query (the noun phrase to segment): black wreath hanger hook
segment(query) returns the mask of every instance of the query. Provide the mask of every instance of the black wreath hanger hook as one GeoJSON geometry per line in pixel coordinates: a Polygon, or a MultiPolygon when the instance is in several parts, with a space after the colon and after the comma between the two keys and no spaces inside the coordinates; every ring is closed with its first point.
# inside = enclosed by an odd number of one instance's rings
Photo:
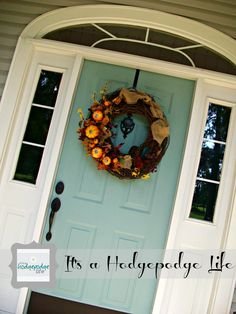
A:
{"type": "Polygon", "coordinates": [[[136,69],[135,75],[132,88],[130,89],[135,90],[136,90],[137,85],[140,73],[140,69],[136,69]]]}
{"type": "MultiPolygon", "coordinates": [[[[125,139],[129,133],[130,134],[134,129],[135,125],[135,123],[132,117],[132,114],[127,114],[127,116],[123,119],[122,120],[120,124],[120,128],[123,134],[123,138],[125,139]]],[[[135,91],[137,86],[138,81],[140,72],[140,69],[136,69],[136,70],[135,74],[132,88],[129,89],[135,91]]]]}

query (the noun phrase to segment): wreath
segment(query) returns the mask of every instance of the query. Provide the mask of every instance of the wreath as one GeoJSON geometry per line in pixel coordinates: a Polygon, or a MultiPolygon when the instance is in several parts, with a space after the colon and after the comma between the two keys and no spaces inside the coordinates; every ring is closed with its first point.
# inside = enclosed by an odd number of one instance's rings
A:
{"type": "Polygon", "coordinates": [[[81,115],[81,119],[78,130],[79,138],[85,146],[88,155],[92,157],[96,162],[99,170],[106,170],[113,175],[121,179],[148,179],[151,173],[156,171],[158,163],[160,162],[168,146],[169,140],[169,126],[166,118],[161,108],[150,95],[136,90],[123,88],[110,93],[103,93],[99,102],[94,97],[94,102],[90,108],[88,118],[84,119],[81,109],[78,109],[81,115]],[[148,122],[148,134],[145,142],[139,146],[132,146],[127,154],[123,154],[120,150],[122,145],[114,146],[112,140],[116,135],[114,121],[116,117],[126,114],[131,117],[133,113],[144,116],[148,122]]]}

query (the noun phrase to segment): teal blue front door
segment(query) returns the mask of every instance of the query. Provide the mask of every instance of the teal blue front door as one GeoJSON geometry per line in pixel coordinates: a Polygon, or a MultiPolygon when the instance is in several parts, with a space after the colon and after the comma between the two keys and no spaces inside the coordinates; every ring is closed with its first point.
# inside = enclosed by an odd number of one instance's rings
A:
{"type": "MultiPolygon", "coordinates": [[[[123,87],[131,87],[135,76],[135,69],[89,61],[85,61],[77,89],[66,132],[51,200],[56,197],[55,186],[60,180],[65,184],[64,192],[59,196],[61,201],[61,209],[56,213],[52,228],[52,237],[51,242],[56,244],[58,249],[87,249],[92,251],[97,250],[147,249],[163,249],[167,238],[183,153],[190,114],[194,85],[193,81],[144,71],[140,71],[137,88],[154,96],[157,102],[161,104],[170,125],[170,144],[165,156],[159,165],[157,173],[152,174],[150,180],[120,180],[106,172],[97,170],[95,162],[87,157],[83,147],[79,141],[76,133],[79,117],[77,110],[80,106],[85,114],[92,102],[91,97],[94,92],[98,92],[108,83],[110,91],[123,87]]],[[[151,313],[157,285],[157,281],[154,277],[150,279],[133,279],[127,278],[118,280],[110,278],[104,279],[75,278],[71,280],[59,279],[56,288],[46,293],[72,300],[105,308],[109,308],[135,314],[147,314],[151,313]]],[[[129,140],[129,146],[134,141],[144,141],[145,125],[141,120],[137,119],[138,126],[129,140]]],[[[42,237],[42,242],[46,243],[45,237],[48,230],[48,216],[42,237]]],[[[58,264],[65,266],[65,260],[60,260],[58,264]]]]}

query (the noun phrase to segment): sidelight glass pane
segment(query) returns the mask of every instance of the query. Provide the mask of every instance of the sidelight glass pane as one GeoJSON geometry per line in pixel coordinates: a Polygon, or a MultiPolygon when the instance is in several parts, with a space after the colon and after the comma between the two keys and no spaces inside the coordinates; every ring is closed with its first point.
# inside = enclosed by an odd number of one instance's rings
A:
{"type": "Polygon", "coordinates": [[[34,97],[25,132],[16,168],[15,174],[13,179],[35,184],[37,179],[39,169],[50,126],[58,92],[62,76],[62,73],[55,72],[44,70],[41,71],[34,97]]]}
{"type": "Polygon", "coordinates": [[[42,70],[40,75],[35,94],[33,101],[33,103],[40,104],[46,106],[54,107],[55,105],[56,100],[62,76],[62,73],[53,72],[44,70],[42,70]]]}
{"type": "Polygon", "coordinates": [[[197,180],[196,182],[194,194],[191,211],[190,214],[190,218],[194,218],[196,219],[208,221],[213,221],[214,212],[217,196],[219,185],[217,184],[197,180]]]}
{"type": "Polygon", "coordinates": [[[213,142],[205,141],[204,141],[202,146],[201,157],[197,176],[200,177],[216,181],[219,181],[220,179],[222,167],[224,153],[225,149],[225,145],[223,144],[217,144],[213,142]]]}
{"type": "Polygon", "coordinates": [[[49,128],[53,112],[53,110],[32,106],[27,126],[24,137],[24,141],[44,145],[46,141],[49,128]]]}
{"type": "Polygon", "coordinates": [[[36,182],[37,177],[42,157],[43,153],[43,148],[29,145],[25,144],[22,144],[19,157],[18,159],[16,171],[14,177],[15,180],[22,181],[35,184],[36,182]]]}
{"type": "Polygon", "coordinates": [[[197,177],[190,215],[191,218],[208,221],[213,221],[214,214],[218,190],[221,178],[221,175],[225,150],[231,111],[230,107],[210,103],[209,106],[202,147],[200,161],[198,169],[197,177]]]}
{"type": "Polygon", "coordinates": [[[209,106],[208,115],[206,124],[205,129],[204,138],[220,141],[226,142],[227,134],[229,123],[231,108],[214,104],[211,103],[209,106]]]}

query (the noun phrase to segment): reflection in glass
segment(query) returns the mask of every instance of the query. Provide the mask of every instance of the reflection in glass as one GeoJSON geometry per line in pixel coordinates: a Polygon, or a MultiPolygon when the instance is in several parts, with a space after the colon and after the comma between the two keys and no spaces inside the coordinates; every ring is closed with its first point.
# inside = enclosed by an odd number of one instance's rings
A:
{"type": "Polygon", "coordinates": [[[193,218],[201,220],[209,221],[213,222],[214,211],[217,197],[218,189],[219,185],[217,184],[205,182],[198,180],[196,182],[194,194],[191,211],[190,214],[190,218],[193,218]]]}
{"type": "Polygon", "coordinates": [[[32,107],[30,113],[28,122],[24,137],[24,141],[40,144],[44,145],[46,141],[49,128],[53,112],[53,110],[41,108],[33,106],[32,107]]]}
{"type": "Polygon", "coordinates": [[[14,177],[15,180],[17,180],[35,184],[36,182],[37,177],[43,152],[43,148],[33,146],[25,144],[22,144],[16,170],[14,177]]]}
{"type": "Polygon", "coordinates": [[[56,100],[59,88],[60,82],[62,77],[62,73],[53,72],[44,70],[42,70],[40,75],[35,94],[33,101],[33,103],[47,106],[54,107],[56,100]]]}
{"type": "Polygon", "coordinates": [[[226,142],[228,128],[231,110],[231,109],[232,108],[223,106],[212,104],[210,104],[209,107],[207,120],[205,128],[204,138],[216,140],[226,142]]]}
{"type": "Polygon", "coordinates": [[[206,141],[204,141],[202,146],[201,157],[197,176],[200,177],[211,180],[218,181],[220,180],[220,178],[222,167],[225,145],[221,144],[217,144],[212,142],[206,141]]]}

